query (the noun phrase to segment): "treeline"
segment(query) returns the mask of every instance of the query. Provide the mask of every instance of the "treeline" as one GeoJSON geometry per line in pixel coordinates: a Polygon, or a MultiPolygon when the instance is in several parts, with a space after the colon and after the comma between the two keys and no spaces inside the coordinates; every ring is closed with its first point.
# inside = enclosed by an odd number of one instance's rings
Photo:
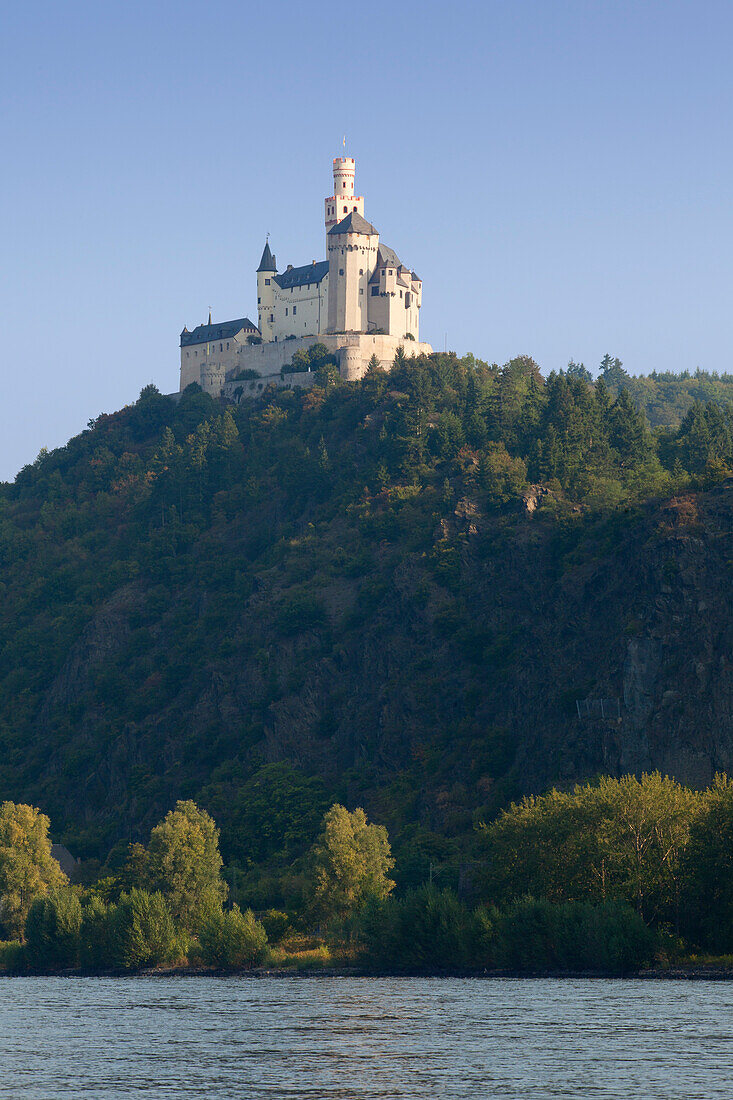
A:
{"type": "Polygon", "coordinates": [[[339,963],[402,972],[498,970],[522,972],[571,971],[631,972],[654,963],[663,964],[692,951],[733,953],[733,782],[720,775],[706,791],[694,792],[658,774],[599,781],[514,804],[489,825],[479,827],[485,855],[474,902],[427,882],[416,889],[395,892],[394,861],[386,829],[369,823],[363,811],[332,805],[304,865],[302,903],[298,910],[253,912],[228,903],[217,829],[211,817],[190,801],[180,802],[152,831],[148,845],[132,844],[120,875],[104,874],[87,886],[69,884],[50,852],[47,818],[31,807],[6,802],[0,809],[0,929],[9,938],[0,948],[0,965],[9,970],[133,970],[166,964],[241,969],[264,965],[339,963]]]}

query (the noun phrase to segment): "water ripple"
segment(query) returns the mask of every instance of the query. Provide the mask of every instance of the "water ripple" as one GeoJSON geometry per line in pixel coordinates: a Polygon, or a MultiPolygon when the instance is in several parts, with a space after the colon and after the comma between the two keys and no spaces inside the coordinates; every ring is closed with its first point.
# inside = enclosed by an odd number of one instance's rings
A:
{"type": "Polygon", "coordinates": [[[448,1100],[578,1098],[597,1100],[706,1100],[731,1096],[728,1067],[733,1063],[733,986],[711,982],[406,979],[214,979],[181,977],[125,980],[44,978],[0,980],[0,1097],[30,1100],[157,1098],[296,1098],[322,1100],[418,1100],[434,1096],[448,1100]]]}

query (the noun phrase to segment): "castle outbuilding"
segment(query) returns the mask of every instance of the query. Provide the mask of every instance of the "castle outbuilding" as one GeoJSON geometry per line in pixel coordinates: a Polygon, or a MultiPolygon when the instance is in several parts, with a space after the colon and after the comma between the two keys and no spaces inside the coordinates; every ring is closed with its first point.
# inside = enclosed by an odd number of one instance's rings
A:
{"type": "Polygon", "coordinates": [[[333,193],[324,201],[327,260],[279,271],[267,237],[257,272],[257,327],[247,318],[215,325],[211,322],[181,334],[181,390],[194,381],[210,394],[229,396],[256,393],[267,385],[308,385],[313,379],[305,373],[292,374],[286,370],[296,350],[321,342],[337,357],[343,378],[353,380],[363,376],[373,356],[388,370],[400,345],[408,352],[430,353],[430,346],[419,342],[419,320],[423,284],[414,271],[402,264],[394,250],[380,243],[378,230],[364,218],[364,197],[354,195],[355,159],[340,156],[333,161],[333,193]]]}

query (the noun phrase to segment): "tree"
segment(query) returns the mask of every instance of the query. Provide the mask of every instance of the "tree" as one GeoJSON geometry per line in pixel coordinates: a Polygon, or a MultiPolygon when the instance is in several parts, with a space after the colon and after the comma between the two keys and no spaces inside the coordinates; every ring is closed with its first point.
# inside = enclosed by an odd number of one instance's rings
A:
{"type": "Polygon", "coordinates": [[[589,384],[592,384],[592,373],[586,368],[582,362],[578,363],[571,359],[570,358],[566,370],[567,375],[579,378],[589,384]]]}
{"type": "Polygon", "coordinates": [[[200,930],[199,938],[202,956],[207,964],[229,969],[249,968],[263,962],[267,955],[268,939],[264,926],[256,920],[251,910],[242,913],[236,904],[231,911],[214,913],[209,917],[200,930]]]}
{"type": "Polygon", "coordinates": [[[212,818],[191,800],[179,802],[152,831],[145,859],[145,880],[150,889],[160,891],[166,899],[175,920],[188,931],[194,931],[213,907],[220,906],[227,894],[227,887],[221,877],[222,860],[219,849],[219,832],[212,818]]]}
{"type": "Polygon", "coordinates": [[[603,777],[596,783],[576,787],[572,793],[553,791],[539,798],[528,797],[508,808],[485,831],[489,854],[487,895],[499,905],[528,895],[556,902],[571,900],[604,900],[617,896],[634,904],[643,919],[678,924],[682,882],[681,859],[701,797],[659,773],[619,778],[603,777]]]}
{"type": "Polygon", "coordinates": [[[339,804],[334,804],[323,818],[323,831],[311,851],[310,863],[311,877],[308,891],[311,910],[315,916],[326,918],[344,918],[361,908],[369,898],[383,899],[388,896],[395,884],[388,876],[394,865],[386,829],[382,826],[369,824],[363,809],[357,808],[352,814],[339,804]]]}
{"type": "Polygon", "coordinates": [[[717,774],[712,786],[705,794],[702,811],[690,829],[690,839],[684,855],[685,932],[699,944],[714,950],[726,952],[733,950],[733,782],[725,775],[717,774]]]}
{"type": "Polygon", "coordinates": [[[32,903],[36,898],[65,885],[68,881],[57,862],[51,855],[51,846],[48,834],[50,820],[37,809],[28,805],[4,802],[0,808],[0,923],[7,938],[20,938],[32,903]]]}

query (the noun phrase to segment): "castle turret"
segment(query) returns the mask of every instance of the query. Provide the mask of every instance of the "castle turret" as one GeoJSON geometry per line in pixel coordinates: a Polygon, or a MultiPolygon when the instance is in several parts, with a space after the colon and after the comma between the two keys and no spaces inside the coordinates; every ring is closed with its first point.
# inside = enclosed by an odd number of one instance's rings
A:
{"type": "Polygon", "coordinates": [[[258,325],[263,341],[267,342],[273,339],[273,325],[275,317],[274,307],[275,299],[275,287],[274,278],[277,273],[276,260],[269,247],[269,241],[266,241],[261,260],[257,270],[258,320],[258,325]]]}
{"type": "Polygon", "coordinates": [[[328,299],[328,333],[357,332],[368,332],[368,294],[370,277],[375,268],[379,244],[379,232],[357,212],[352,211],[328,232],[327,239],[329,270],[328,299]]]}
{"type": "Polygon", "coordinates": [[[354,192],[355,182],[355,158],[338,157],[333,160],[334,193],[325,199],[325,225],[327,237],[331,228],[346,217],[350,213],[357,213],[364,217],[364,201],[363,196],[355,196],[354,192]]]}

